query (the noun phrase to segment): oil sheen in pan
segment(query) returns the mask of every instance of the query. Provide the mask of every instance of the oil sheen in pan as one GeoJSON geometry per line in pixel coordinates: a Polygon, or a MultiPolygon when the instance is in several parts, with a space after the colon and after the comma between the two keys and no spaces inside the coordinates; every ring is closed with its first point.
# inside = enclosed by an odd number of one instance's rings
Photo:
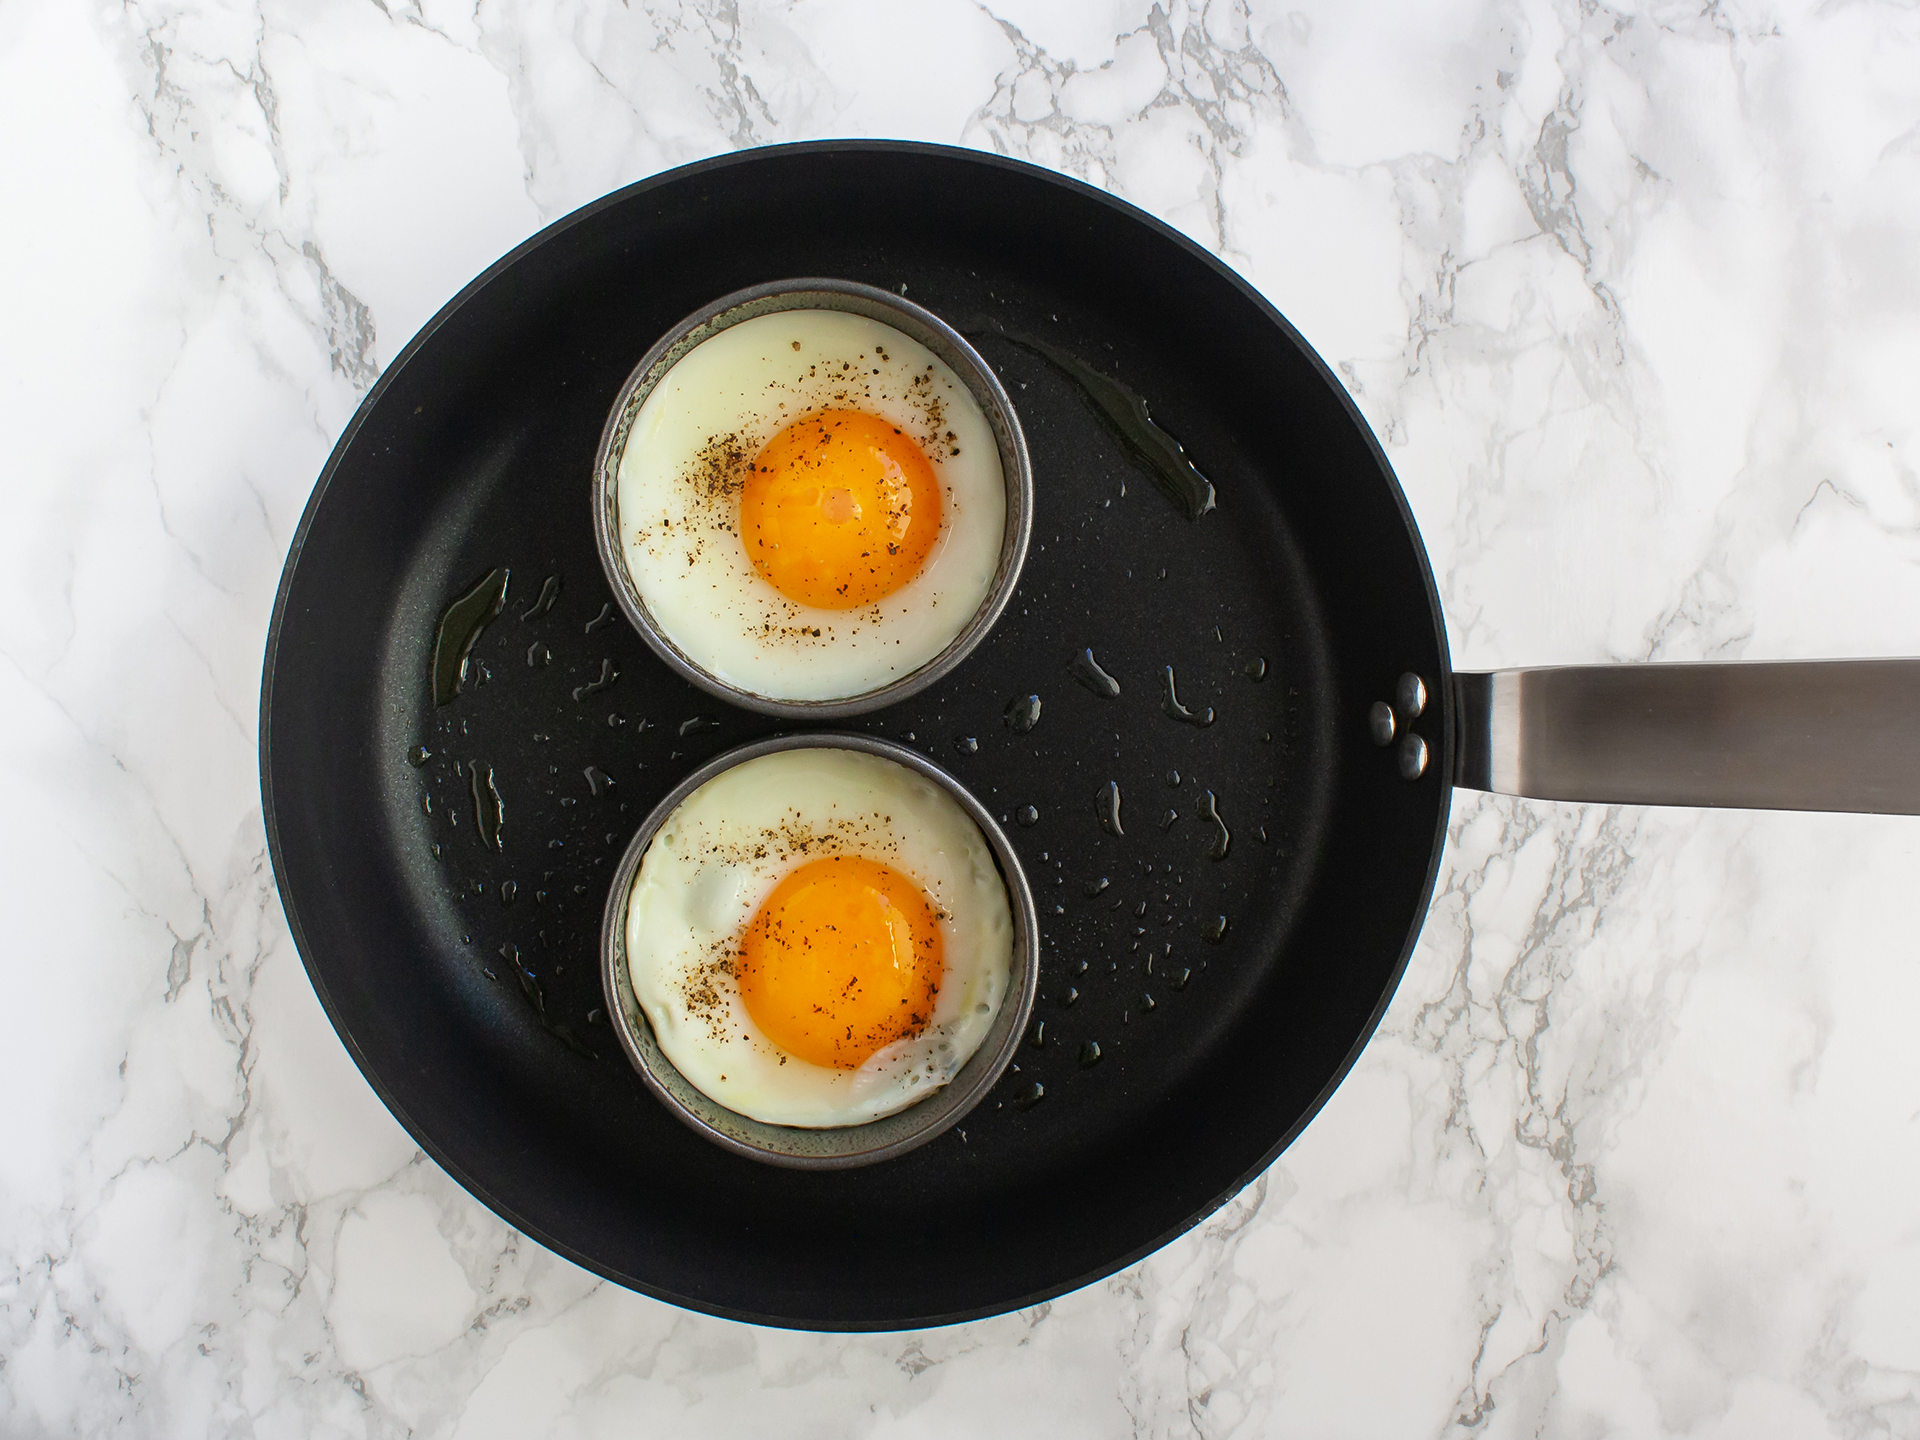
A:
{"type": "Polygon", "coordinates": [[[1043,359],[1074,386],[1082,400],[1103,425],[1150,474],[1165,496],[1194,521],[1215,508],[1216,496],[1213,484],[1193,463],[1178,440],[1152,419],[1146,400],[1130,388],[1061,347],[1030,333],[1012,329],[989,317],[975,317],[958,327],[971,338],[990,334],[1043,359]]]}

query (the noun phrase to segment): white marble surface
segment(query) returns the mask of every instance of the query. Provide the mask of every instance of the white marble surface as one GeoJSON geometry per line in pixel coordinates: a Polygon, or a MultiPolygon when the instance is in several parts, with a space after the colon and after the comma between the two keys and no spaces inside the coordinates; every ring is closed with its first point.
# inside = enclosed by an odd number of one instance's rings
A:
{"type": "Polygon", "coordinates": [[[472,273],[543,224],[629,180],[730,147],[819,136],[885,134],[993,148],[1083,175],[1182,227],[1252,277],[1339,369],[1386,444],[1429,540],[1460,664],[1920,653],[1920,18],[1911,4],[1325,3],[799,0],[791,5],[540,0],[0,0],[0,798],[6,928],[0,1058],[0,1428],[6,1436],[1255,1436],[1920,1435],[1919,820],[1587,808],[1459,796],[1434,915],[1383,1028],[1323,1115],[1263,1180],[1205,1227],[1121,1276],[1033,1311],[925,1334],[836,1337],[765,1331],[683,1313],[606,1285],[512,1233],[414,1150],[333,1038],[290,944],[266,859],[254,770],[258,665],[284,548],[330,445],[382,364],[472,273]]]}

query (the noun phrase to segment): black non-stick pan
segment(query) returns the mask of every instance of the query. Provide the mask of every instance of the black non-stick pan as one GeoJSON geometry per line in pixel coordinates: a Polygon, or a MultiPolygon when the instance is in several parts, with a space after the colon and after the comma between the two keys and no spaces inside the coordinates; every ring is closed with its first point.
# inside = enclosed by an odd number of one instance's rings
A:
{"type": "Polygon", "coordinates": [[[755,151],[678,170],[619,192],[561,221],[498,263],[446,307],[388,368],[337,445],[292,544],[267,647],[261,723],[263,794],[274,868],[293,935],[327,1013],[368,1080],[427,1152],[507,1221],[601,1275],[681,1305],[764,1323],[842,1330],[936,1324],[1026,1305],[1110,1273],[1192,1226],[1269,1164],[1318,1110],[1375,1027],[1418,933],[1444,835],[1452,774],[1523,790],[1561,781],[1606,791],[1606,735],[1568,761],[1535,731],[1644,709],[1536,677],[1453,677],[1425,552],[1384,457],[1338,383],[1289,325],[1245,282],[1171,229],[1084,185],[994,157],[922,145],[839,143],[755,151]],[[612,868],[641,817],[695,765],[780,723],[722,705],[669,672],[618,615],[596,558],[588,503],[595,449],[609,406],[639,355],[686,313],[741,287],[794,276],[842,277],[902,292],[965,332],[1005,381],[1026,431],[1036,479],[1033,543],[1016,600],[980,649],[929,691],[852,724],[923,750],[1007,820],[1039,899],[1043,947],[1035,1023],[1014,1067],[957,1128],[911,1154],[854,1172],[776,1170],[706,1143],[652,1099],[607,1027],[594,959],[612,868]],[[433,650],[448,605],[504,569],[506,604],[475,641],[463,685],[436,704],[433,650]],[[1120,685],[1102,695],[1084,653],[1120,685]],[[1206,510],[1184,462],[1214,487],[1206,510]],[[1463,705],[1475,744],[1453,739],[1463,705]]]}

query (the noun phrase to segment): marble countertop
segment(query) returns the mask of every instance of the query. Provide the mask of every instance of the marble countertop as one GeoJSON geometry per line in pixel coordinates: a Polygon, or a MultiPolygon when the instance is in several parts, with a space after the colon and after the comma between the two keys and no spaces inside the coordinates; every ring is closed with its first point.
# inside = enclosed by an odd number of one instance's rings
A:
{"type": "Polygon", "coordinates": [[[1389,452],[1429,542],[1459,665],[1920,653],[1920,14],[1909,4],[1287,3],[645,0],[132,0],[0,2],[0,458],[0,769],[9,943],[0,1048],[0,1433],[289,1436],[1844,1436],[1920,1433],[1919,819],[1580,807],[1459,794],[1433,913],[1383,1026],[1327,1109],[1261,1180],[1199,1229],[1127,1272],[1033,1310],[931,1332],[846,1337],[762,1330],[683,1312],[601,1282],[511,1231],[423,1156],[375,1098],[327,1024],[288,937],[265,852],[254,754],[260,655],[285,549],[326,454],[379,370],[466,279],[544,224],[626,182],[740,145],[873,134],[975,145],[1081,175],[1178,226],[1252,278],[1337,369],[1389,452]]]}

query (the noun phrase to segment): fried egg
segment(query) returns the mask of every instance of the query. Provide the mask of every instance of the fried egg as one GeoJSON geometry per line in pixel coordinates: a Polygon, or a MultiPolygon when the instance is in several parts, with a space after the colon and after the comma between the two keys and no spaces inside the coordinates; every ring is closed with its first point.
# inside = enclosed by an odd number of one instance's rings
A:
{"type": "Polygon", "coordinates": [[[654,835],[629,892],[625,932],[629,981],[663,1054],[699,1091],[733,1111],[769,1123],[815,1129],[862,1124],[900,1111],[948,1083],[983,1041],[1009,988],[1014,934],[1007,891],[984,835],[948,791],[892,760],[848,750],[811,748],[775,752],[734,765],[689,794],[654,835]]]}
{"type": "Polygon", "coordinates": [[[628,573],[659,629],[687,658],[725,683],[774,700],[829,700],[858,696],[912,674],[943,651],[988,599],[999,562],[1007,511],[1002,465],[992,427],[971,393],[946,364],[911,337],[868,317],[827,309],[764,314],[723,329],[681,357],[656,383],[636,414],[618,462],[616,502],[618,540],[628,573]]]}

